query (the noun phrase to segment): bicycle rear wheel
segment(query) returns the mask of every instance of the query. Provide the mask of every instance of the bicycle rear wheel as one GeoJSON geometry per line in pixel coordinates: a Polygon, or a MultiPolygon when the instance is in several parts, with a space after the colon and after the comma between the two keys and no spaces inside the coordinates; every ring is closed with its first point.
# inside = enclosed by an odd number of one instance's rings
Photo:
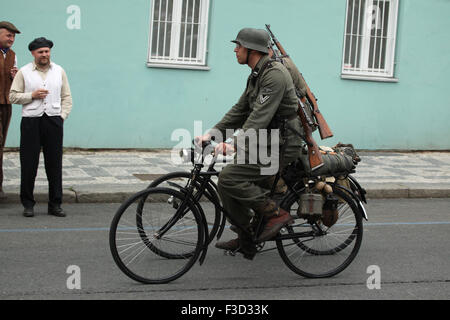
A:
{"type": "Polygon", "coordinates": [[[180,277],[190,269],[198,258],[203,248],[205,232],[201,215],[192,203],[185,200],[185,196],[178,191],[168,188],[149,188],[134,195],[124,202],[116,213],[111,224],[109,237],[110,247],[114,260],[120,269],[129,277],[139,282],[151,284],[167,283],[180,277]],[[147,204],[143,207],[139,205],[143,198],[147,204]],[[168,229],[162,233],[163,228],[168,229]]]}
{"type": "MultiPolygon", "coordinates": [[[[361,244],[363,232],[362,219],[361,213],[352,198],[342,191],[333,187],[333,192],[340,200],[338,207],[338,219],[335,224],[330,227],[323,226],[319,218],[316,222],[306,221],[297,217],[294,224],[285,227],[276,239],[278,251],[282,259],[289,268],[296,273],[309,278],[322,278],[334,276],[344,270],[355,258],[359,250],[361,244]]],[[[298,197],[295,197],[285,206],[290,208],[291,215],[296,216],[298,197]]]]}

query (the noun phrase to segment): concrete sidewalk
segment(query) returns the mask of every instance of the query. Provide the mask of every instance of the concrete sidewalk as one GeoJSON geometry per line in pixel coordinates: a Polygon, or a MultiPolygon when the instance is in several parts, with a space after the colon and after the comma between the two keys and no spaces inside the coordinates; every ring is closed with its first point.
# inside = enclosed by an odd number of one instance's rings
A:
{"type": "MultiPolygon", "coordinates": [[[[78,202],[82,203],[97,202],[121,202],[133,193],[143,189],[157,176],[170,172],[183,170],[188,171],[193,167],[189,164],[183,164],[175,163],[178,159],[175,152],[173,159],[170,150],[142,151],[123,151],[65,151],[63,159],[63,174],[64,202],[78,202]]],[[[357,166],[355,176],[368,193],[368,198],[411,198],[450,197],[450,152],[410,152],[406,153],[392,152],[359,152],[362,160],[357,166]]],[[[7,196],[6,202],[14,203],[19,202],[20,176],[20,164],[19,153],[14,151],[6,151],[4,155],[4,181],[3,188],[7,196]]],[[[35,197],[37,202],[47,202],[48,189],[42,154],[36,180],[35,197]]],[[[224,164],[219,164],[215,167],[219,169],[224,164]]]]}

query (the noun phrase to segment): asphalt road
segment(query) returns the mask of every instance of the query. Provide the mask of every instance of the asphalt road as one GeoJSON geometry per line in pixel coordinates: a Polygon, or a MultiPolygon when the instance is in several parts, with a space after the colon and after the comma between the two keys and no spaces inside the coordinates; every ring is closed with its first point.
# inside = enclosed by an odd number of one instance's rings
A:
{"type": "MultiPolygon", "coordinates": [[[[356,259],[347,269],[333,278],[313,280],[296,275],[285,266],[276,250],[259,255],[251,262],[239,256],[231,257],[211,246],[204,264],[197,264],[180,279],[166,285],[144,285],[133,281],[123,274],[114,263],[109,249],[108,238],[109,226],[118,204],[66,204],[67,218],[59,218],[46,215],[46,205],[37,205],[35,218],[25,218],[21,216],[22,207],[16,204],[0,204],[0,300],[106,299],[223,300],[242,300],[369,299],[450,299],[450,199],[380,199],[370,201],[366,207],[369,215],[369,221],[364,223],[364,234],[362,246],[356,259]],[[380,288],[368,289],[367,279],[373,274],[370,266],[377,266],[380,276],[380,288]],[[68,288],[67,283],[74,270],[69,266],[77,266],[80,276],[80,288],[68,288]]],[[[224,239],[232,235],[225,234],[224,239]]]]}

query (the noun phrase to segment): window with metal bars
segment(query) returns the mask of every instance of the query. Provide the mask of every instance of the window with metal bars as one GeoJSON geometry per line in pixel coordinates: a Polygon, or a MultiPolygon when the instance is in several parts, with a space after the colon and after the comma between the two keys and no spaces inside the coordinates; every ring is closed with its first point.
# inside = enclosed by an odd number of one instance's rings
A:
{"type": "Polygon", "coordinates": [[[347,0],[347,4],[345,29],[342,68],[342,78],[359,78],[368,80],[397,81],[394,78],[394,66],[395,46],[397,27],[398,4],[399,0],[347,0]]]}
{"type": "Polygon", "coordinates": [[[183,68],[208,69],[206,66],[206,54],[207,42],[208,20],[209,0],[153,0],[152,3],[148,61],[148,66],[183,68]]]}

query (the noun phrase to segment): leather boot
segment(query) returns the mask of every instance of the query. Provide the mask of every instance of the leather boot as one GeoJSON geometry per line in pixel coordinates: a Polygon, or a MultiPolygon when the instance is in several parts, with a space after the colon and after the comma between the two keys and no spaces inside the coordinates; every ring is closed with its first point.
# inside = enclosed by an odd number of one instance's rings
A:
{"type": "Polygon", "coordinates": [[[231,251],[235,251],[239,252],[243,254],[244,258],[252,260],[256,254],[257,250],[255,245],[249,235],[241,231],[239,228],[233,227],[233,231],[238,234],[238,238],[233,239],[228,241],[223,241],[215,243],[215,247],[221,249],[231,251]]]}
{"type": "Polygon", "coordinates": [[[239,240],[240,239],[236,238],[228,241],[221,241],[216,243],[215,246],[216,248],[231,251],[237,251],[235,250],[239,249],[239,240]]]}
{"type": "MultiPolygon", "coordinates": [[[[221,241],[216,243],[215,247],[220,249],[232,251],[236,251],[239,247],[239,242],[238,238],[233,239],[228,241],[221,241]]],[[[239,235],[239,228],[234,225],[230,225],[230,230],[239,235]]]]}
{"type": "Polygon", "coordinates": [[[275,237],[284,225],[292,224],[294,219],[288,212],[280,208],[276,212],[269,216],[267,216],[268,220],[262,232],[258,238],[258,241],[263,242],[271,239],[275,237]]]}

